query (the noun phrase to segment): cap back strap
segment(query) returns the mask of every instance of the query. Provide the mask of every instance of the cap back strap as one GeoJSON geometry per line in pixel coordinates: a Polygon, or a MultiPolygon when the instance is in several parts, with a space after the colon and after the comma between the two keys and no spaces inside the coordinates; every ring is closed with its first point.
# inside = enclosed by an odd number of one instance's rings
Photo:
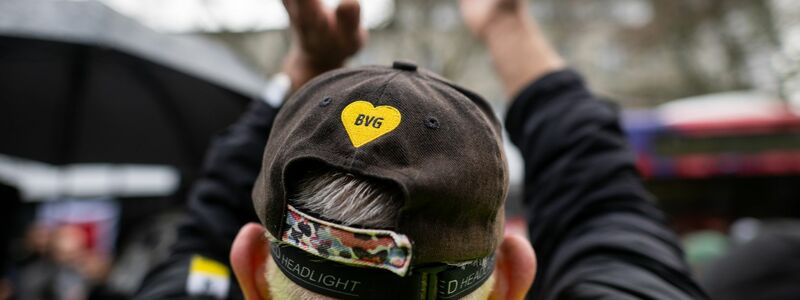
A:
{"type": "Polygon", "coordinates": [[[365,229],[350,227],[329,222],[312,217],[288,205],[284,228],[286,228],[281,237],[281,242],[292,245],[309,253],[325,259],[349,265],[362,266],[388,270],[400,276],[405,276],[411,261],[412,246],[407,236],[388,230],[365,229]]]}
{"type": "Polygon", "coordinates": [[[282,273],[297,285],[314,292],[339,299],[423,300],[446,299],[459,299],[473,292],[483,285],[493,272],[495,259],[493,254],[487,257],[458,265],[437,264],[412,267],[406,276],[401,277],[385,270],[365,267],[351,266],[320,258],[293,246],[277,243],[271,245],[271,256],[282,273]]]}

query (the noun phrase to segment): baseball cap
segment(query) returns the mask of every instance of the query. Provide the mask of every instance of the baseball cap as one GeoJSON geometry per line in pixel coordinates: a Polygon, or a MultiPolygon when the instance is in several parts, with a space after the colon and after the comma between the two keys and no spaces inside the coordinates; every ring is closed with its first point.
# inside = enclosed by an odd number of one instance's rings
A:
{"type": "Polygon", "coordinates": [[[396,62],[391,67],[373,66],[335,70],[315,78],[287,100],[276,117],[264,153],[261,171],[253,190],[253,202],[258,218],[275,239],[272,252],[278,266],[295,283],[320,293],[340,298],[451,298],[464,295],[478,287],[491,274],[494,251],[502,239],[503,208],[508,186],[508,167],[502,147],[501,126],[487,102],[478,95],[412,63],[396,62]],[[298,210],[289,203],[289,187],[307,171],[317,168],[333,169],[393,183],[402,193],[402,206],[391,228],[363,228],[338,224],[324,216],[298,210]],[[386,295],[388,285],[411,291],[408,295],[389,289],[393,294],[386,295]]]}

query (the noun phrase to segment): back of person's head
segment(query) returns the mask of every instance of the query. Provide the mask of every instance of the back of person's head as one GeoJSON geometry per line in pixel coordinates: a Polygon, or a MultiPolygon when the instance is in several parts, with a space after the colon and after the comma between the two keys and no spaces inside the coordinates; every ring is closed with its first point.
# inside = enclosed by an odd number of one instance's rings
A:
{"type": "MultiPolygon", "coordinates": [[[[354,225],[367,228],[390,228],[393,224],[402,205],[402,199],[400,191],[390,184],[344,172],[332,171],[321,171],[319,172],[310,172],[305,179],[301,180],[290,197],[290,201],[299,209],[312,214],[323,215],[341,224],[350,226],[354,225]]],[[[271,294],[274,299],[331,299],[307,290],[296,284],[280,271],[273,260],[267,260],[268,265],[266,274],[271,294]]],[[[487,299],[495,281],[491,276],[481,287],[462,299],[487,299]]]]}
{"type": "Polygon", "coordinates": [[[245,227],[235,241],[231,259],[243,290],[250,297],[271,294],[273,298],[303,299],[325,297],[355,299],[456,299],[460,298],[485,299],[491,293],[497,298],[522,298],[530,285],[535,271],[535,258],[528,242],[519,237],[503,237],[504,203],[508,187],[508,170],[502,146],[501,128],[490,107],[481,97],[430,72],[406,63],[396,63],[392,68],[366,67],[331,71],[309,82],[286,102],[276,118],[264,154],[261,171],[253,189],[253,205],[264,228],[245,227]],[[266,281],[257,264],[265,261],[266,281]],[[267,236],[270,242],[257,241],[256,233],[267,236]]]}

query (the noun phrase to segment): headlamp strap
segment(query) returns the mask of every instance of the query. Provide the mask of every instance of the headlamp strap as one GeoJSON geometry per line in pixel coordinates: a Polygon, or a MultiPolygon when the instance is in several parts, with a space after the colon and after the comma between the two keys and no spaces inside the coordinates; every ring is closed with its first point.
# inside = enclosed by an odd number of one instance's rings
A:
{"type": "Polygon", "coordinates": [[[438,264],[430,267],[413,267],[406,276],[401,277],[384,269],[346,265],[318,257],[294,246],[271,242],[272,257],[278,267],[288,278],[301,287],[320,294],[341,299],[385,299],[389,300],[400,299],[457,299],[470,293],[482,285],[492,273],[495,259],[494,255],[481,259],[459,265],[438,264]]]}

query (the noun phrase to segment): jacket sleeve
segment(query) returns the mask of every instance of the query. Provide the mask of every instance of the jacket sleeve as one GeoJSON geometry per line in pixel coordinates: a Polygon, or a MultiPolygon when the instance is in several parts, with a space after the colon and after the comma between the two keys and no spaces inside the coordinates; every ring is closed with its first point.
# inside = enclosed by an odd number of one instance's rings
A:
{"type": "Polygon", "coordinates": [[[538,263],[537,278],[528,296],[532,299],[707,299],[691,276],[675,236],[666,225],[665,219],[644,187],[634,165],[634,160],[621,130],[617,108],[610,103],[598,100],[589,92],[580,76],[568,69],[550,74],[528,86],[517,96],[507,114],[506,126],[512,141],[521,151],[525,163],[524,204],[531,242],[536,251],[538,263]]]}
{"type": "MultiPolygon", "coordinates": [[[[243,298],[236,284],[228,259],[231,244],[239,229],[248,222],[259,222],[252,206],[250,193],[261,166],[263,151],[277,110],[262,101],[253,101],[247,112],[235,123],[214,139],[205,160],[202,176],[193,186],[189,194],[188,207],[188,220],[178,228],[178,237],[168,260],[150,272],[136,295],[136,299],[207,299],[220,298],[218,294],[223,290],[228,294],[223,298],[232,299],[239,299],[243,298]],[[227,268],[227,288],[218,286],[223,279],[213,279],[207,284],[216,286],[206,291],[192,289],[187,282],[191,279],[191,265],[199,258],[203,264],[217,264],[227,268]]],[[[203,279],[209,279],[202,276],[194,276],[203,279]]]]}

